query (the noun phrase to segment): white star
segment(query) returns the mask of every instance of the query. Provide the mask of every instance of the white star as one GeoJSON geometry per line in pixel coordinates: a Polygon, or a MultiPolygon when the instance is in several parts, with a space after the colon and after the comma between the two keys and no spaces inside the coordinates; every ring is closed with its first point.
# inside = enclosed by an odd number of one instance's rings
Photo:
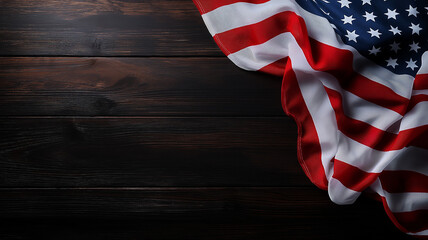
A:
{"type": "Polygon", "coordinates": [[[372,49],[368,50],[370,55],[372,55],[372,54],[376,56],[378,52],[379,53],[380,52],[380,48],[381,47],[377,48],[374,46],[373,45],[372,49]]]}
{"type": "Polygon", "coordinates": [[[366,3],[370,5],[371,5],[371,0],[362,0],[362,5],[366,4],[366,3]]]}
{"type": "Polygon", "coordinates": [[[361,15],[366,18],[366,21],[373,20],[371,21],[375,22],[375,18],[378,17],[374,15],[372,11],[371,13],[365,12],[365,15],[361,15]]]}
{"type": "Polygon", "coordinates": [[[370,37],[375,37],[380,38],[380,34],[381,35],[383,34],[379,32],[379,29],[373,30],[371,27],[369,31],[366,31],[372,36],[370,37]]]}
{"type": "Polygon", "coordinates": [[[393,10],[387,9],[388,12],[384,14],[388,16],[388,20],[390,18],[396,19],[396,16],[400,14],[396,12],[396,9],[393,10]]]}
{"type": "Polygon", "coordinates": [[[419,24],[415,25],[416,24],[411,23],[411,27],[410,25],[409,28],[412,29],[412,34],[416,34],[419,35],[420,30],[421,30],[423,29],[419,27],[419,24]]]}
{"type": "Polygon", "coordinates": [[[344,24],[348,23],[352,25],[352,21],[356,20],[355,19],[354,17],[353,19],[353,15],[349,16],[344,15],[344,17],[345,18],[341,19],[344,23],[344,24]]]}
{"type": "Polygon", "coordinates": [[[397,43],[394,41],[391,45],[390,43],[391,49],[391,50],[397,53],[398,51],[398,50],[402,49],[399,47],[399,43],[397,43]]]}
{"type": "Polygon", "coordinates": [[[416,65],[416,61],[413,61],[413,60],[411,57],[409,61],[405,61],[407,64],[406,68],[412,68],[410,69],[415,70],[413,69],[419,66],[416,65]]]}
{"type": "Polygon", "coordinates": [[[408,16],[411,16],[412,15],[416,17],[419,12],[418,13],[417,8],[415,8],[410,5],[409,4],[409,9],[406,9],[407,13],[408,11],[408,16]]]}
{"type": "Polygon", "coordinates": [[[410,51],[412,51],[412,50],[416,52],[417,54],[418,50],[419,49],[422,47],[419,47],[418,43],[415,43],[413,40],[413,43],[409,45],[410,47],[410,51]]]}
{"type": "Polygon", "coordinates": [[[390,66],[395,69],[396,68],[394,67],[398,65],[397,60],[398,59],[393,59],[390,57],[387,61],[386,59],[387,65],[388,66],[390,66]]]}
{"type": "Polygon", "coordinates": [[[351,4],[351,2],[347,0],[340,0],[338,1],[341,5],[341,9],[342,8],[346,6],[348,8],[349,8],[349,4],[351,4]]]}
{"type": "Polygon", "coordinates": [[[359,35],[355,33],[355,30],[351,32],[347,30],[346,29],[347,33],[345,36],[348,38],[348,41],[352,41],[357,42],[356,38],[359,36],[359,35]]]}
{"type": "Polygon", "coordinates": [[[394,34],[393,35],[399,34],[397,35],[401,35],[401,30],[398,29],[398,27],[395,27],[395,28],[390,25],[391,29],[388,30],[390,31],[394,34]]]}

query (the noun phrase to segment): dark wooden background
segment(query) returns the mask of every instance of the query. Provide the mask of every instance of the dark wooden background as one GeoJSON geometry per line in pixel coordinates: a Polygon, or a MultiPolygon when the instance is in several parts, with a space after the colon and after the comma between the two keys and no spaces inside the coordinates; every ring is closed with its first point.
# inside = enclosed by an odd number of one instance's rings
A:
{"type": "Polygon", "coordinates": [[[0,239],[265,239],[291,239],[408,238],[393,226],[379,202],[363,198],[351,206],[338,206],[330,202],[328,194],[312,185],[298,164],[296,153],[297,130],[294,122],[283,113],[280,102],[281,78],[240,70],[221,53],[207,31],[196,8],[190,0],[148,0],[144,1],[116,0],[0,0],[0,221],[0,239]]]}

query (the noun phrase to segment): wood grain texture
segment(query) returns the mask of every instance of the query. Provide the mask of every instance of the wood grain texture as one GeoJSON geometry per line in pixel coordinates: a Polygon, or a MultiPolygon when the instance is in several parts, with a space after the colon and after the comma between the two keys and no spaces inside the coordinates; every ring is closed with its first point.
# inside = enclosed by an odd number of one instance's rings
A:
{"type": "Polygon", "coordinates": [[[296,148],[297,130],[294,121],[284,116],[280,101],[281,79],[238,69],[222,54],[206,29],[191,0],[14,0],[0,0],[0,223],[0,239],[147,239],[246,239],[410,239],[393,226],[379,203],[362,198],[350,206],[337,206],[328,199],[328,195],[311,184],[298,163],[296,148]]]}
{"type": "Polygon", "coordinates": [[[284,116],[280,101],[281,79],[264,74],[244,71],[239,69],[226,58],[81,58],[31,57],[15,58],[5,57],[0,59],[0,115],[26,116],[30,115],[39,116],[45,115],[88,116],[112,115],[117,116],[219,116],[284,116]]]}
{"type": "MultiPolygon", "coordinates": [[[[0,238],[5,239],[43,239],[54,240],[58,238],[68,240],[77,239],[82,240],[105,239],[119,240],[128,239],[161,240],[198,240],[202,239],[217,240],[245,240],[252,239],[275,240],[283,239],[310,240],[376,239],[413,240],[415,239],[400,232],[388,223],[389,219],[383,216],[378,216],[379,213],[373,214],[363,211],[372,217],[365,221],[358,221],[356,215],[353,221],[344,221],[337,216],[328,216],[312,221],[310,216],[305,221],[303,217],[294,219],[290,218],[283,220],[276,219],[272,220],[239,220],[233,219],[200,217],[193,220],[185,220],[178,218],[168,217],[164,220],[144,220],[129,218],[110,219],[102,218],[69,218],[43,219],[36,218],[24,219],[20,221],[10,220],[3,224],[4,230],[0,232],[0,238]]],[[[338,210],[336,215],[355,214],[358,210],[348,211],[338,210]]]]}
{"type": "Polygon", "coordinates": [[[50,236],[53,240],[55,235],[62,236],[67,235],[66,239],[121,239],[125,238],[164,239],[345,239],[367,238],[372,239],[409,239],[389,223],[380,203],[366,200],[360,201],[351,206],[338,206],[331,203],[325,192],[312,188],[232,188],[159,188],[137,189],[29,189],[23,190],[17,189],[1,190],[0,207],[1,219],[7,220],[6,229],[0,233],[0,237],[7,235],[26,239],[36,236],[50,236]],[[5,197],[9,201],[2,201],[5,197]]]}
{"type": "Polygon", "coordinates": [[[123,186],[306,186],[311,184],[298,164],[296,147],[297,131],[293,121],[287,117],[264,118],[226,118],[222,117],[188,118],[132,118],[3,118],[0,127],[0,187],[57,187],[72,186],[76,187],[123,186]]]}
{"type": "Polygon", "coordinates": [[[4,218],[11,218],[30,217],[34,214],[39,217],[77,217],[81,216],[104,217],[119,217],[124,216],[144,218],[163,218],[167,215],[174,217],[182,215],[185,219],[189,217],[202,216],[216,217],[220,216],[227,217],[235,216],[242,219],[255,217],[268,218],[281,218],[285,216],[296,218],[300,215],[306,215],[313,214],[315,218],[324,215],[335,215],[334,211],[328,211],[327,207],[333,206],[325,192],[318,190],[314,187],[306,188],[266,187],[231,187],[223,188],[219,187],[179,188],[164,187],[160,188],[148,187],[150,188],[132,188],[78,189],[74,188],[56,189],[1,189],[0,192],[3,197],[7,197],[8,201],[0,200],[0,215],[4,218]],[[313,195],[311,199],[307,197],[313,195]]]}
{"type": "Polygon", "coordinates": [[[116,0],[98,0],[94,1],[76,0],[15,0],[13,1],[0,1],[0,53],[4,55],[32,55],[109,56],[161,56],[208,55],[223,56],[206,29],[198,12],[192,1],[175,0],[152,0],[138,1],[116,0]]]}

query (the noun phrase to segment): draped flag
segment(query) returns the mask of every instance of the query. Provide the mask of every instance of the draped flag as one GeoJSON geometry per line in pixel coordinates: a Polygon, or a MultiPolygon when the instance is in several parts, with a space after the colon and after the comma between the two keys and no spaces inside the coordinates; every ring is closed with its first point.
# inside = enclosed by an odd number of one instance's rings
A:
{"type": "Polygon", "coordinates": [[[372,193],[382,201],[386,212],[394,224],[402,231],[412,235],[428,236],[428,55],[427,51],[428,41],[428,1],[355,0],[194,0],[209,31],[218,45],[231,61],[243,69],[283,76],[281,98],[284,111],[295,120],[298,126],[298,159],[306,175],[319,188],[327,190],[332,201],[338,204],[351,204],[364,192],[372,193]]]}

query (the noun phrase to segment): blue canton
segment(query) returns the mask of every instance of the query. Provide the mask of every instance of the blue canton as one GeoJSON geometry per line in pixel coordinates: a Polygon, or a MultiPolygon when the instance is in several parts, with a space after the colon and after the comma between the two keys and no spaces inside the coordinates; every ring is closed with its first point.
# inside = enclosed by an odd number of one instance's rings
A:
{"type": "Polygon", "coordinates": [[[427,50],[428,44],[428,1],[370,0],[296,0],[301,7],[314,14],[325,17],[330,23],[343,42],[355,48],[360,54],[397,74],[407,74],[415,76],[421,65],[421,56],[427,50]]]}

